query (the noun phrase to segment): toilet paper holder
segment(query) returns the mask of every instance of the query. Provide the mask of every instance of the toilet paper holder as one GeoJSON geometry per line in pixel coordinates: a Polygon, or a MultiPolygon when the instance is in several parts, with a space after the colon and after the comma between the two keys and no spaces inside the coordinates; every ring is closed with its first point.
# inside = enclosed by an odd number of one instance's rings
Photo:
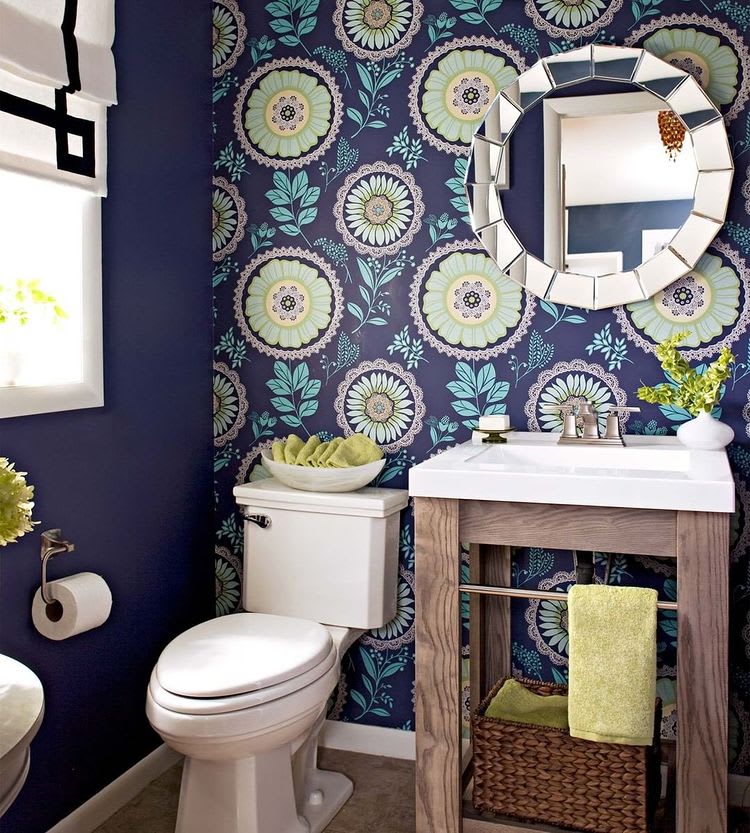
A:
{"type": "Polygon", "coordinates": [[[74,544],[62,538],[61,529],[51,529],[41,533],[41,545],[40,549],[41,567],[41,596],[47,607],[48,616],[51,620],[56,621],[54,613],[57,613],[57,620],[62,613],[62,605],[50,595],[47,580],[47,565],[50,559],[61,554],[74,551],[74,544]]]}

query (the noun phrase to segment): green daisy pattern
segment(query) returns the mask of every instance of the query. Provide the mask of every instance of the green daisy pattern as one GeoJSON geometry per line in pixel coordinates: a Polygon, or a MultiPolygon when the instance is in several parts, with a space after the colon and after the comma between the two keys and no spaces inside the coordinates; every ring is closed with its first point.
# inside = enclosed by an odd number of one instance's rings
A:
{"type": "Polygon", "coordinates": [[[426,78],[420,104],[420,108],[426,122],[434,132],[451,144],[457,143],[468,148],[475,131],[498,92],[516,79],[519,73],[512,67],[508,66],[503,58],[482,49],[457,49],[446,54],[426,78]]]}
{"type": "Polygon", "coordinates": [[[391,57],[411,43],[412,38],[418,27],[423,9],[421,3],[414,0],[337,0],[334,16],[337,37],[341,40],[345,49],[354,53],[358,58],[376,60],[386,57],[391,57]]]}
{"type": "Polygon", "coordinates": [[[298,348],[316,338],[331,320],[332,292],[329,284],[315,269],[295,259],[275,259],[265,264],[250,284],[245,310],[249,326],[268,345],[279,345],[284,348],[298,348]]]}
{"type": "Polygon", "coordinates": [[[247,218],[245,210],[245,203],[237,188],[222,177],[213,178],[212,207],[212,238],[213,260],[217,261],[221,260],[228,254],[234,251],[244,235],[247,218]]]}
{"type": "Polygon", "coordinates": [[[731,104],[737,93],[738,69],[738,57],[729,46],[723,45],[718,37],[692,28],[664,28],[647,38],[643,43],[643,47],[652,54],[692,75],[701,85],[708,95],[717,106],[731,104]]]}
{"type": "Polygon", "coordinates": [[[244,42],[247,35],[243,14],[239,9],[235,0],[219,0],[213,4],[212,23],[212,52],[213,74],[215,78],[221,77],[229,68],[233,67],[244,48],[244,42]]]}
{"type": "Polygon", "coordinates": [[[243,85],[235,106],[235,131],[246,152],[263,165],[278,168],[290,168],[299,167],[321,156],[333,141],[341,121],[341,97],[333,77],[315,62],[299,59],[293,66],[281,61],[270,62],[251,75],[243,85]]]}
{"type": "Polygon", "coordinates": [[[227,615],[237,610],[240,598],[240,581],[235,567],[224,558],[217,555],[215,559],[215,610],[217,616],[227,615]]]}
{"type": "Polygon", "coordinates": [[[360,253],[373,255],[392,254],[409,244],[421,226],[421,218],[424,208],[421,197],[421,190],[415,183],[414,177],[395,165],[376,164],[364,166],[348,177],[338,193],[334,212],[337,218],[336,227],[344,238],[345,242],[360,253]]]}
{"type": "Polygon", "coordinates": [[[502,339],[510,328],[518,324],[521,317],[522,301],[522,289],[518,284],[500,272],[492,260],[483,254],[456,252],[440,262],[439,268],[431,273],[427,281],[422,307],[430,328],[449,344],[472,348],[483,348],[502,339]]]}
{"type": "Polygon", "coordinates": [[[725,328],[732,326],[738,318],[740,299],[740,279],[732,267],[723,265],[721,258],[705,253],[692,271],[648,300],[626,306],[635,326],[647,334],[656,344],[681,332],[689,333],[683,344],[687,347],[698,347],[711,341],[721,334],[725,328]]]}
{"type": "Polygon", "coordinates": [[[238,374],[222,363],[215,363],[213,381],[213,429],[215,446],[221,446],[236,437],[240,429],[245,423],[248,406],[245,389],[240,380],[238,374]]]}

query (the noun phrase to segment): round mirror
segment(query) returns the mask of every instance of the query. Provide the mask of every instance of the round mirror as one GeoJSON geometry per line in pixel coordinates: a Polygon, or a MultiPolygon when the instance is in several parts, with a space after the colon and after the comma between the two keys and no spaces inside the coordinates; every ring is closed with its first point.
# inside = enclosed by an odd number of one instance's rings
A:
{"type": "Polygon", "coordinates": [[[724,223],[733,173],[732,158],[722,117],[692,76],[640,49],[594,45],[544,58],[498,94],[475,133],[465,183],[473,230],[499,267],[529,291],[552,302],[594,309],[646,300],[691,270],[724,223]],[[509,166],[513,187],[507,187],[509,166]]]}

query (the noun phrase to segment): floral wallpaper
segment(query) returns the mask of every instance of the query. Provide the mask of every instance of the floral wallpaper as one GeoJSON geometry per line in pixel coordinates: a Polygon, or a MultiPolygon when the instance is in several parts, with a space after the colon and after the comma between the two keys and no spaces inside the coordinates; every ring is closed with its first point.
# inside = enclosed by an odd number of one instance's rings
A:
{"type": "MultiPolygon", "coordinates": [[[[214,138],[213,242],[215,302],[214,436],[218,527],[215,556],[217,614],[232,612],[240,603],[242,532],[231,494],[233,484],[266,476],[258,457],[275,437],[366,433],[388,452],[378,484],[406,488],[408,467],[466,439],[479,413],[507,413],[520,429],[557,431],[560,419],[542,406],[584,396],[598,405],[633,403],[640,379],[656,383],[662,374],[654,355],[655,344],[678,330],[690,330],[685,355],[696,362],[708,362],[727,344],[738,356],[720,411],[737,433],[730,454],[737,481],[737,508],[732,529],[731,759],[735,772],[750,772],[750,563],[748,559],[750,456],[750,267],[750,7],[740,0],[403,0],[213,0],[214,138]],[[470,138],[496,92],[541,57],[591,42],[637,45],[693,73],[725,115],[737,170],[727,225],[693,272],[650,300],[599,313],[557,305],[529,296],[495,268],[470,232],[462,186],[470,138]]],[[[334,719],[413,729],[414,557],[412,517],[407,511],[401,532],[397,617],[361,639],[344,661],[342,679],[329,708],[334,719]]],[[[567,610],[561,601],[532,601],[513,608],[513,660],[516,671],[535,678],[565,680],[568,654],[567,610]]],[[[656,587],[668,600],[676,597],[674,564],[645,557],[627,557],[597,555],[597,579],[656,587]]],[[[517,586],[567,589],[574,576],[571,553],[533,549],[516,553],[512,579],[517,586]]],[[[659,619],[659,691],[667,706],[664,733],[674,734],[676,616],[665,613],[659,619]]],[[[689,415],[674,407],[645,406],[627,425],[629,433],[670,434],[689,415]]],[[[524,189],[524,149],[511,151],[511,186],[524,189]]]]}

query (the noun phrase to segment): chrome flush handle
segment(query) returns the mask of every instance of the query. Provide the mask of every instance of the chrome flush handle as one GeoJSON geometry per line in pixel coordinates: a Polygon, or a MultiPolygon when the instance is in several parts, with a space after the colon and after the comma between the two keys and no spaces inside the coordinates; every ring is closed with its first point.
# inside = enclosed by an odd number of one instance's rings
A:
{"type": "Polygon", "coordinates": [[[258,526],[262,529],[268,529],[271,525],[271,519],[269,516],[261,514],[242,514],[245,520],[258,526]]]}

